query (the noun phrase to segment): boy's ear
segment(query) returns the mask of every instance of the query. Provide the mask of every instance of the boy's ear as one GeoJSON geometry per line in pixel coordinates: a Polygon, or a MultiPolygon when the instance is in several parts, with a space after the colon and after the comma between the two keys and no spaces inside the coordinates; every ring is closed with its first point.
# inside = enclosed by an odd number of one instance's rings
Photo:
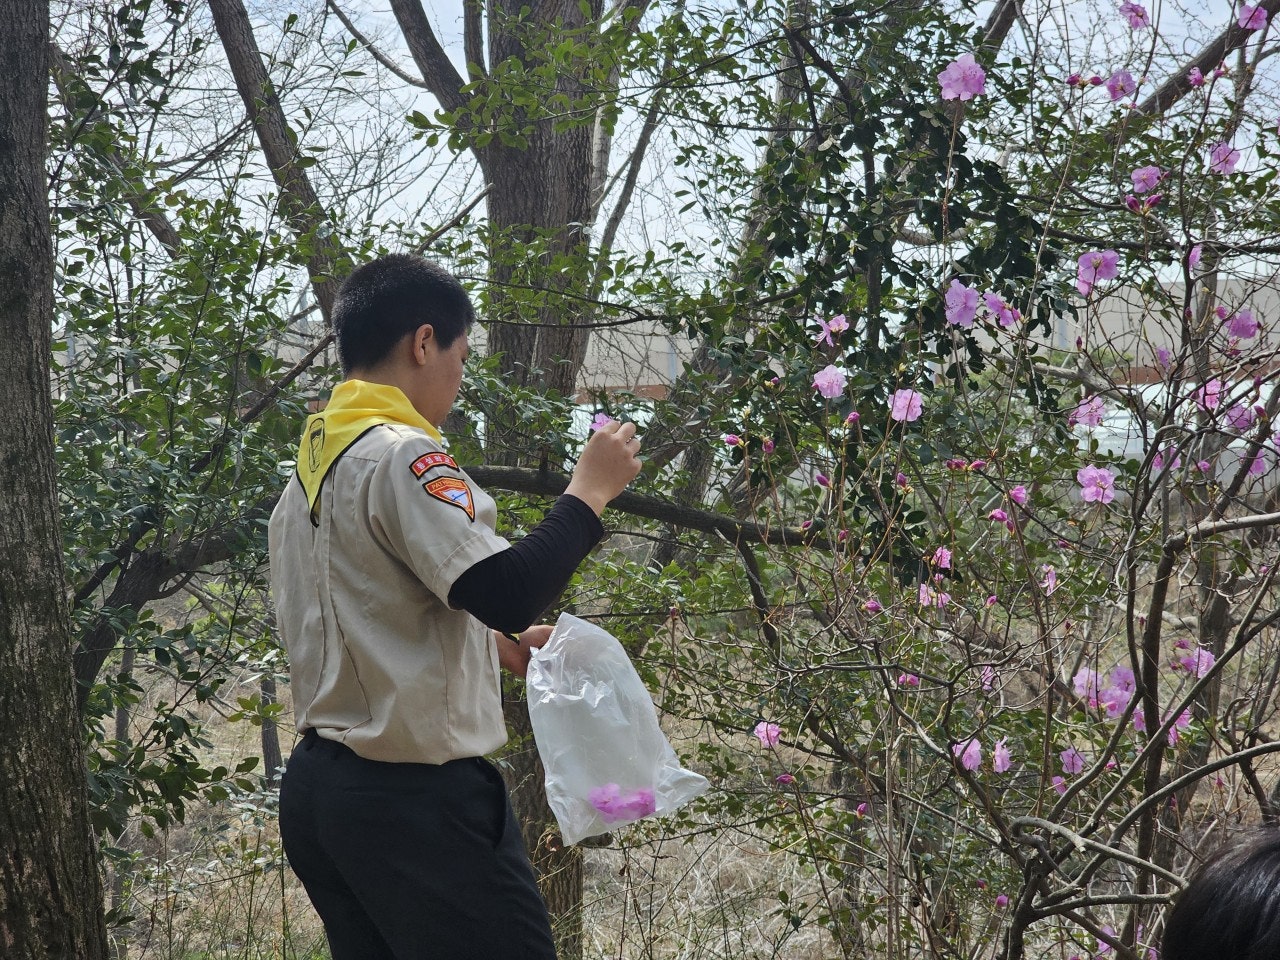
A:
{"type": "Polygon", "coordinates": [[[431,324],[422,324],[412,332],[410,343],[411,358],[415,364],[422,364],[426,362],[426,352],[429,344],[434,345],[434,330],[431,324]]]}

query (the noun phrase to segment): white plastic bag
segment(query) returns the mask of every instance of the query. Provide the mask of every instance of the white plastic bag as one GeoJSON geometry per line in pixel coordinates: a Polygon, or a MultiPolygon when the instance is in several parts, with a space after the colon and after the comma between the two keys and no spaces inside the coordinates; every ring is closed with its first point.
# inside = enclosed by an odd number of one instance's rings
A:
{"type": "Polygon", "coordinates": [[[571,615],[562,613],[546,645],[533,652],[527,674],[528,707],[536,744],[545,769],[546,794],[566,845],[648,816],[669,814],[709,788],[707,779],[683,768],[659,726],[653,702],[620,642],[601,628],[571,615]]]}

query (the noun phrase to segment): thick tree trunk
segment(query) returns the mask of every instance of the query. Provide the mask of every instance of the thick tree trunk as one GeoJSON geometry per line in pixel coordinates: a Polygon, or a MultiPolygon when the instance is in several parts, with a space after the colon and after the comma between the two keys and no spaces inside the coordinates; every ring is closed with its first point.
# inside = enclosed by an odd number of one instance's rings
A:
{"type": "MultiPolygon", "coordinates": [[[[589,329],[567,326],[583,319],[588,281],[587,231],[596,208],[592,198],[593,123],[585,122],[557,131],[551,119],[540,119],[528,126],[525,144],[513,147],[496,141],[478,154],[489,187],[490,257],[489,352],[500,356],[504,378],[519,386],[535,385],[563,396],[573,396],[588,345],[589,329]],[[529,252],[541,248],[538,257],[529,252]]],[[[525,0],[493,0],[490,13],[490,63],[531,60],[529,49],[543,30],[579,31],[600,17],[600,0],[583,4],[570,0],[537,4],[533,19],[518,15],[525,0]]],[[[540,453],[530,449],[521,410],[512,409],[508,415],[496,414],[488,427],[488,461],[505,465],[528,463],[540,453]]],[[[586,94],[586,85],[567,71],[559,72],[555,92],[576,100],[586,94]]],[[[524,116],[517,110],[509,121],[516,129],[524,126],[524,116]]]]}
{"type": "Polygon", "coordinates": [[[0,952],[7,958],[105,958],[108,952],[100,878],[88,816],[87,786],[70,664],[71,638],[56,500],[49,366],[53,307],[53,267],[44,164],[47,126],[49,0],[6,0],[0,7],[0,69],[8,79],[0,89],[0,339],[0,381],[5,384],[6,411],[0,418],[0,633],[0,840],[0,952]]]}

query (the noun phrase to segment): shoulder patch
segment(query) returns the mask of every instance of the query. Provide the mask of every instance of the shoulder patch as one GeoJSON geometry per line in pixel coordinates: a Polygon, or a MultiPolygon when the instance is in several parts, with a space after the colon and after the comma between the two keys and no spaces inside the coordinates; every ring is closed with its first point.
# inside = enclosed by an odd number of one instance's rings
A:
{"type": "Polygon", "coordinates": [[[421,456],[411,464],[410,468],[416,478],[420,479],[434,467],[444,466],[459,471],[456,461],[446,453],[440,452],[431,452],[421,456]]]}
{"type": "Polygon", "coordinates": [[[447,477],[440,477],[423,484],[423,489],[432,496],[444,502],[462,509],[474,523],[475,515],[475,505],[469,486],[463,479],[447,477]]]}

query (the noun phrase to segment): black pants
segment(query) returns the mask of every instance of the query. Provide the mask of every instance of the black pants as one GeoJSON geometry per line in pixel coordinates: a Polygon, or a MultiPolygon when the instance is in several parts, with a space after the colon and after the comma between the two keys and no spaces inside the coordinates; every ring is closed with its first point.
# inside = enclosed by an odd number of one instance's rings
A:
{"type": "Polygon", "coordinates": [[[470,758],[439,765],[376,762],[359,757],[348,748],[308,731],[291,755],[281,786],[280,827],[286,856],[322,920],[334,960],[554,960],[555,954],[546,907],[539,894],[501,775],[486,759],[470,758]]]}

